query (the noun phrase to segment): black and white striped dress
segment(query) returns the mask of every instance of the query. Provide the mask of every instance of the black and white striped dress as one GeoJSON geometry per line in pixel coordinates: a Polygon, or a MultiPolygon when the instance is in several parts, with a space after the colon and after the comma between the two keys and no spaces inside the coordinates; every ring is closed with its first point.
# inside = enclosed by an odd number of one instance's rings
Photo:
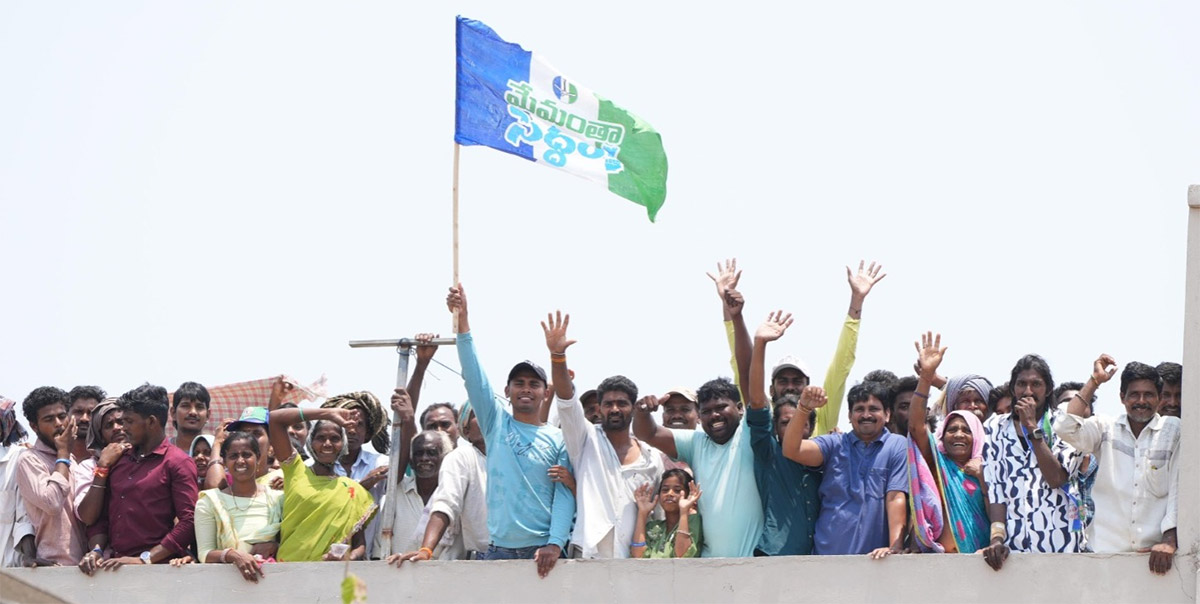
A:
{"type": "MultiPolygon", "coordinates": [[[[1076,511],[1064,488],[1051,488],[1044,480],[1032,450],[1027,448],[1021,435],[1021,427],[1007,413],[991,417],[985,425],[988,438],[984,448],[984,475],[988,488],[989,503],[1007,505],[1007,545],[1012,551],[1050,553],[1078,552],[1080,544],[1080,535],[1072,526],[1076,511]]],[[[1053,453],[1069,474],[1077,473],[1079,453],[1061,440],[1048,434],[1047,439],[1053,453]]],[[[1062,412],[1053,410],[1049,421],[1055,421],[1062,412]]]]}

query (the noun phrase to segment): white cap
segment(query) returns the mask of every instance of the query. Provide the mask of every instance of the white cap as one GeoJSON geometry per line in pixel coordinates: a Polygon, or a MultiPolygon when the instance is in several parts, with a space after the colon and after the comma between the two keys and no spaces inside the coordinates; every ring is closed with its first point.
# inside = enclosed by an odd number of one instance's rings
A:
{"type": "Polygon", "coordinates": [[[804,361],[797,357],[793,356],[786,356],[779,360],[772,370],[771,375],[772,381],[782,369],[794,369],[800,372],[811,381],[812,375],[804,361]]]}

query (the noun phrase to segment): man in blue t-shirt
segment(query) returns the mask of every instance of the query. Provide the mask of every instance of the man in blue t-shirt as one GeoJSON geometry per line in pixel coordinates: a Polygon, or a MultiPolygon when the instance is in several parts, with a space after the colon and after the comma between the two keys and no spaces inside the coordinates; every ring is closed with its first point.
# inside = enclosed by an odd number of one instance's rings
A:
{"type": "Polygon", "coordinates": [[[902,551],[907,505],[906,437],[888,432],[886,426],[891,416],[885,402],[890,400],[886,386],[875,382],[864,382],[851,388],[847,397],[852,432],[848,434],[829,434],[810,439],[805,438],[810,411],[827,403],[823,388],[809,386],[803,392],[797,413],[785,432],[783,452],[789,459],[806,466],[823,468],[824,475],[820,488],[821,507],[815,532],[813,554],[826,555],[869,554],[878,559],[902,551]]]}
{"type": "Polygon", "coordinates": [[[563,483],[550,480],[549,471],[555,464],[570,468],[562,431],[541,422],[539,411],[546,394],[547,379],[543,369],[529,360],[516,364],[509,373],[504,392],[511,402],[512,415],[494,395],[486,375],[479,363],[469,326],[467,301],[461,284],[450,288],[446,303],[452,313],[457,313],[457,348],[468,397],[486,442],[488,527],[491,543],[481,559],[535,559],[539,576],[546,577],[560,557],[569,537],[575,509],[575,498],[563,483]]]}

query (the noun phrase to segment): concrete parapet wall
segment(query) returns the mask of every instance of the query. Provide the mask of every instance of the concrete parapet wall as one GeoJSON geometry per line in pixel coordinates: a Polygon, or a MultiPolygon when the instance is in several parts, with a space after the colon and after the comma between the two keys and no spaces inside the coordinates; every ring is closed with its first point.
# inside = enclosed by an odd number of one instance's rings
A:
{"type": "MultiPolygon", "coordinates": [[[[978,555],[904,555],[873,562],[864,556],[825,556],[737,559],[672,560],[561,561],[548,578],[539,580],[532,561],[466,562],[425,562],[399,569],[377,562],[353,564],[350,569],[367,583],[369,602],[519,602],[523,604],[577,602],[655,603],[660,602],[910,602],[931,603],[1140,602],[1155,603],[1194,602],[1197,585],[1194,561],[1180,557],[1170,575],[1159,577],[1148,572],[1148,555],[1033,555],[1013,554],[1001,572],[993,572],[978,555]]],[[[257,584],[246,583],[230,565],[191,565],[182,568],[133,566],[87,578],[75,568],[7,569],[10,577],[29,582],[67,601],[84,603],[123,602],[130,604],[272,602],[339,602],[343,565],[336,563],[293,563],[266,566],[267,577],[257,584]]]]}

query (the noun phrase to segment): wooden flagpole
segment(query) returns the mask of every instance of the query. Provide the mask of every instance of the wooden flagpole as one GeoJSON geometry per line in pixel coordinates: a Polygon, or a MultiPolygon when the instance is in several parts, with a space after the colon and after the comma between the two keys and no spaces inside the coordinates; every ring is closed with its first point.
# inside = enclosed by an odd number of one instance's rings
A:
{"type": "MultiPolygon", "coordinates": [[[[452,285],[457,286],[459,282],[459,161],[461,145],[455,142],[454,146],[453,161],[452,206],[452,266],[453,276],[452,285]]],[[[457,334],[458,316],[457,310],[452,317],[451,333],[457,334]]]]}

